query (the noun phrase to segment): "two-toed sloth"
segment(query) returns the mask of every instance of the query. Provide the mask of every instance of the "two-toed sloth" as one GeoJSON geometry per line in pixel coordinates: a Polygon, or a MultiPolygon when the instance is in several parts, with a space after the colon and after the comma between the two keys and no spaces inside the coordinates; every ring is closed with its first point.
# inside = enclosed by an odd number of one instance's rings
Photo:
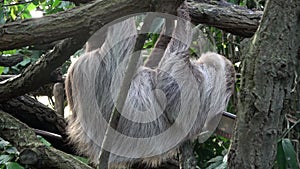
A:
{"type": "MultiPolygon", "coordinates": [[[[121,114],[117,128],[109,137],[110,147],[103,147],[111,152],[109,160],[110,166],[129,165],[136,162],[145,162],[151,165],[156,165],[175,154],[178,147],[186,140],[201,137],[205,137],[215,129],[233,91],[235,78],[234,68],[231,62],[224,57],[215,53],[209,52],[201,55],[198,60],[190,61],[188,51],[192,36],[192,30],[189,22],[179,19],[176,23],[172,38],[159,64],[155,70],[143,66],[141,61],[137,71],[131,81],[131,85],[123,108],[118,110],[121,114]]],[[[102,46],[81,56],[69,69],[66,81],[66,91],[69,104],[72,114],[69,120],[68,131],[71,141],[77,143],[79,151],[87,155],[93,163],[97,163],[106,127],[115,104],[128,62],[133,50],[137,36],[137,28],[133,17],[111,26],[107,28],[107,36],[102,46]]]]}

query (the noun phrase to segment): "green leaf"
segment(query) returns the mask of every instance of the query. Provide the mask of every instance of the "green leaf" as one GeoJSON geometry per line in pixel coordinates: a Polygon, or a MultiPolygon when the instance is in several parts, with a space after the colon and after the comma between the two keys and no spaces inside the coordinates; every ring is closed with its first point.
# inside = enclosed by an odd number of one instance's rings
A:
{"type": "Polygon", "coordinates": [[[23,12],[22,15],[22,19],[28,19],[33,17],[31,15],[27,10],[23,12]]]}
{"type": "Polygon", "coordinates": [[[35,5],[32,3],[30,3],[27,7],[28,12],[29,11],[32,11],[36,9],[36,5],[35,5]]]}
{"type": "Polygon", "coordinates": [[[0,155],[0,164],[5,164],[6,163],[14,157],[10,155],[0,155]]]}
{"type": "Polygon", "coordinates": [[[296,153],[292,144],[290,140],[291,139],[283,139],[282,141],[282,145],[285,156],[286,161],[290,168],[293,169],[299,169],[299,165],[298,165],[296,153]]]}
{"type": "Polygon", "coordinates": [[[287,165],[284,152],[282,144],[282,140],[281,140],[278,142],[277,151],[276,159],[277,163],[277,167],[280,169],[286,169],[287,167],[287,165]]]}
{"type": "Polygon", "coordinates": [[[19,154],[18,150],[14,147],[10,147],[5,150],[8,154],[17,154],[18,155],[19,154]]]}
{"type": "Polygon", "coordinates": [[[0,67],[0,76],[4,71],[5,67],[1,66],[0,67]]]}
{"type": "Polygon", "coordinates": [[[33,4],[37,6],[39,5],[39,0],[33,0],[33,4]]]}
{"type": "Polygon", "coordinates": [[[3,149],[9,145],[9,142],[4,140],[0,137],[0,149],[3,149]]]}
{"type": "Polygon", "coordinates": [[[74,156],[75,158],[84,163],[87,164],[89,163],[88,159],[83,157],[78,156],[74,156]]]}
{"type": "Polygon", "coordinates": [[[58,6],[61,2],[61,0],[54,0],[53,5],[52,3],[52,8],[54,8],[58,6]]]}
{"type": "Polygon", "coordinates": [[[4,14],[4,10],[3,7],[0,7],[0,24],[4,24],[5,22],[4,14]]]}
{"type": "Polygon", "coordinates": [[[37,137],[39,138],[42,143],[48,147],[52,146],[51,145],[51,143],[50,143],[45,139],[41,136],[38,135],[37,137]]]}
{"type": "Polygon", "coordinates": [[[14,6],[13,8],[12,6],[10,13],[11,18],[14,20],[16,19],[15,10],[14,6]]]}
{"type": "Polygon", "coordinates": [[[3,73],[6,74],[9,72],[9,67],[5,67],[3,73]]]}
{"type": "Polygon", "coordinates": [[[219,162],[223,161],[223,157],[222,156],[219,156],[215,157],[209,160],[208,162],[211,163],[215,162],[219,162]]]}
{"type": "Polygon", "coordinates": [[[22,62],[18,63],[18,65],[25,66],[31,62],[31,59],[29,57],[25,57],[22,62]]]}
{"type": "Polygon", "coordinates": [[[16,54],[17,50],[13,49],[15,50],[11,50],[3,51],[3,54],[12,54],[10,55],[15,54],[16,54]]]}
{"type": "Polygon", "coordinates": [[[10,162],[6,163],[6,169],[24,169],[24,167],[23,167],[19,164],[15,162],[10,162]]]}

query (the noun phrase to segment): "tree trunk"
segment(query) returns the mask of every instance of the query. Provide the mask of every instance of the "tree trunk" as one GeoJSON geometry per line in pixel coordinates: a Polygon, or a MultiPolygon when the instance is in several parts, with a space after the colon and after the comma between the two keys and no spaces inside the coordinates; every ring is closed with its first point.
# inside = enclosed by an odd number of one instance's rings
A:
{"type": "Polygon", "coordinates": [[[299,30],[300,25],[299,21],[300,5],[300,0],[270,0],[267,3],[261,24],[253,38],[249,51],[245,52],[245,58],[243,62],[242,73],[240,99],[238,105],[238,117],[236,129],[228,160],[228,168],[233,169],[246,169],[250,168],[261,169],[268,169],[273,167],[277,148],[277,141],[280,137],[284,115],[288,110],[295,78],[295,65],[297,52],[299,45],[299,30]]]}

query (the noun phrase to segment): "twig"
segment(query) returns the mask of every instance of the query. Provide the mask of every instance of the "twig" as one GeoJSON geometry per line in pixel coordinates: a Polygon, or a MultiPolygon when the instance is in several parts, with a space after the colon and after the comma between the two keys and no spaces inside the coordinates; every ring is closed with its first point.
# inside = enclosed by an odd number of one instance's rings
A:
{"type": "Polygon", "coordinates": [[[26,4],[34,2],[32,1],[23,1],[21,2],[20,2],[12,4],[7,4],[3,5],[3,7],[7,7],[12,6],[26,4]]]}

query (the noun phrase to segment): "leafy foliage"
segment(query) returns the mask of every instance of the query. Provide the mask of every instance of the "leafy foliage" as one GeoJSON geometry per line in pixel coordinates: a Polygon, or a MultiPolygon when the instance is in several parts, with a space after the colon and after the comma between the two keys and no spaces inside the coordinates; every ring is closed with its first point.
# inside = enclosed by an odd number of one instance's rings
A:
{"type": "Polygon", "coordinates": [[[21,165],[16,162],[18,159],[19,153],[17,149],[11,145],[11,144],[0,137],[0,168],[2,169],[6,168],[7,169],[25,169],[21,165]]]}
{"type": "MultiPolygon", "coordinates": [[[[41,17],[45,15],[52,14],[69,9],[74,7],[75,5],[71,2],[60,0],[5,0],[0,6],[0,25],[3,24],[20,20],[38,17],[41,17]]],[[[21,49],[0,52],[0,55],[8,56],[15,54],[24,54],[24,60],[16,65],[11,67],[0,67],[0,74],[18,74],[30,64],[35,62],[47,51],[41,50],[35,50],[30,47],[25,47],[21,49]]]]}
{"type": "Polygon", "coordinates": [[[292,143],[290,139],[284,138],[286,139],[283,139],[279,140],[278,145],[277,152],[277,156],[276,161],[277,159],[277,165],[279,169],[289,169],[287,168],[295,169],[299,169],[299,165],[297,161],[297,156],[292,143]]]}
{"type": "Polygon", "coordinates": [[[226,168],[227,156],[226,156],[230,144],[230,140],[220,136],[213,136],[210,138],[205,142],[201,144],[199,142],[195,141],[194,149],[196,156],[197,162],[197,166],[201,168],[213,168],[217,166],[222,167],[222,166],[226,168]]]}

